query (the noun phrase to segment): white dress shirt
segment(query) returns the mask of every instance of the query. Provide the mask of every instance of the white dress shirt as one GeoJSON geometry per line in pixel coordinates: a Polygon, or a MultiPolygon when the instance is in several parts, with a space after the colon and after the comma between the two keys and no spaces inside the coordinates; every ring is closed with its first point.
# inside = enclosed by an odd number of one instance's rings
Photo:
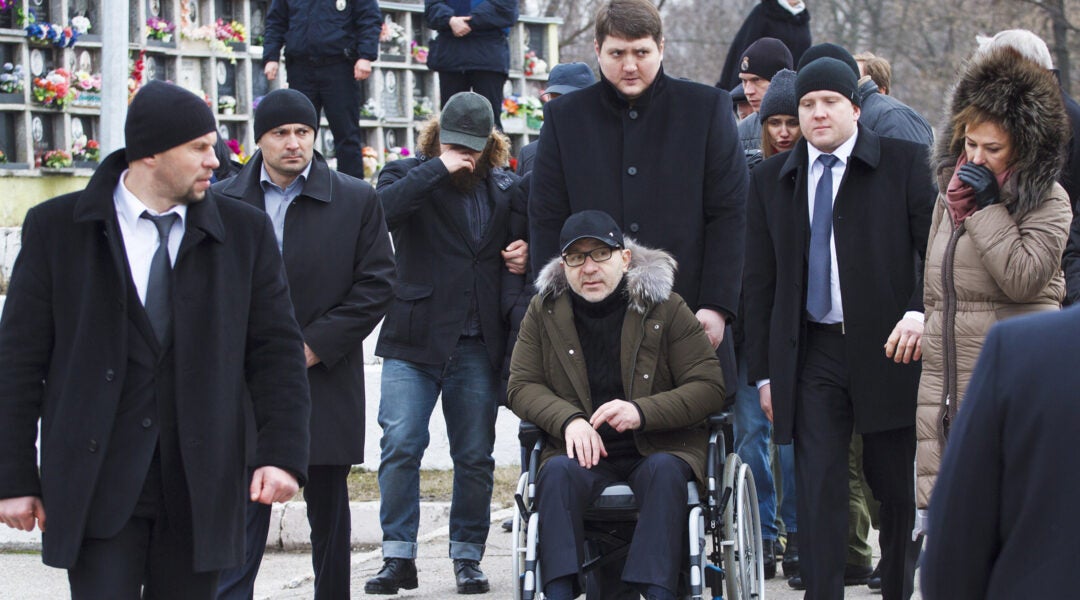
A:
{"type": "Polygon", "coordinates": [[[124,182],[128,171],[124,170],[114,191],[114,204],[131,275],[141,302],[145,305],[147,287],[152,259],[159,246],[159,234],[156,226],[150,220],[139,217],[144,211],[156,216],[162,214],[175,213],[180,217],[174,221],[170,232],[168,244],[170,264],[174,266],[184,231],[187,206],[182,204],[173,207],[165,213],[158,213],[144,204],[127,188],[124,182]]]}
{"type": "MultiPolygon", "coordinates": [[[[837,256],[835,245],[835,226],[830,229],[830,281],[832,308],[820,322],[829,324],[843,322],[843,310],[837,256]]],[[[807,144],[809,168],[807,180],[808,188],[808,202],[809,218],[812,222],[816,202],[815,191],[819,180],[824,172],[824,165],[817,160],[824,153],[811,144],[807,144]]],[[[857,129],[856,133],[843,143],[832,153],[838,160],[832,168],[832,196],[829,201],[834,203],[858,135],[857,129]]]]}

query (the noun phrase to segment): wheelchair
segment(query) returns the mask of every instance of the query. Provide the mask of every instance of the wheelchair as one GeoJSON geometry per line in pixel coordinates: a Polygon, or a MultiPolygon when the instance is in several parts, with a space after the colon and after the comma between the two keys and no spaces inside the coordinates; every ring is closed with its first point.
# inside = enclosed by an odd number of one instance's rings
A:
{"type": "MultiPolygon", "coordinates": [[[[707,451],[705,493],[701,496],[696,482],[688,481],[687,532],[689,563],[680,577],[679,597],[695,600],[732,600],[763,599],[765,595],[764,560],[756,489],[750,469],[734,453],[726,454],[723,427],[730,424],[732,416],[729,412],[709,416],[708,423],[710,432],[707,451]]],[[[514,600],[538,600],[545,598],[541,586],[538,540],[539,520],[535,508],[537,471],[545,434],[532,423],[521,422],[519,439],[528,450],[527,467],[519,478],[515,496],[517,507],[512,526],[512,571],[515,584],[514,600]]],[[[586,576],[626,555],[637,514],[635,500],[629,484],[617,483],[608,486],[585,513],[585,562],[581,569],[586,576]]]]}

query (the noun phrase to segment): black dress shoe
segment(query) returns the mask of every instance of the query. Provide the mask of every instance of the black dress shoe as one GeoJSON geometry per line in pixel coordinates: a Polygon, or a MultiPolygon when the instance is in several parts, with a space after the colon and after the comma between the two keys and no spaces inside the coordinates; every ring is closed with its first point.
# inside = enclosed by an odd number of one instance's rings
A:
{"type": "Polygon", "coordinates": [[[489,584],[488,580],[479,567],[479,562],[475,560],[463,559],[456,559],[453,561],[456,580],[457,590],[458,594],[474,594],[487,593],[489,590],[489,584]]]}
{"type": "Polygon", "coordinates": [[[867,584],[873,572],[872,568],[868,566],[855,565],[846,563],[844,571],[844,586],[862,585],[867,584]]]}
{"type": "Polygon", "coordinates": [[[784,552],[782,561],[783,575],[790,578],[799,575],[799,553],[797,539],[797,533],[789,533],[786,546],[784,552]]]}
{"type": "Polygon", "coordinates": [[[415,561],[411,559],[395,558],[386,558],[382,568],[375,577],[368,580],[365,584],[365,594],[391,595],[398,594],[399,588],[410,589],[416,589],[418,585],[415,561]]]}
{"type": "Polygon", "coordinates": [[[880,563],[877,563],[867,582],[867,587],[872,590],[876,591],[880,591],[882,587],[880,568],[880,563]]]}
{"type": "Polygon", "coordinates": [[[798,590],[805,590],[805,585],[802,580],[801,575],[796,575],[789,578],[787,582],[789,586],[793,589],[798,590]]]}
{"type": "Polygon", "coordinates": [[[507,532],[511,532],[513,528],[513,516],[503,521],[501,525],[502,529],[507,532]]]}
{"type": "Polygon", "coordinates": [[[764,578],[771,579],[775,577],[776,573],[776,552],[775,548],[778,544],[775,540],[767,539],[763,539],[763,548],[764,578]]]}
{"type": "MultiPolygon", "coordinates": [[[[867,584],[873,570],[871,568],[857,565],[846,564],[844,571],[844,586],[850,586],[867,584]]],[[[795,590],[805,590],[805,585],[800,574],[788,579],[788,585],[795,590]]]]}

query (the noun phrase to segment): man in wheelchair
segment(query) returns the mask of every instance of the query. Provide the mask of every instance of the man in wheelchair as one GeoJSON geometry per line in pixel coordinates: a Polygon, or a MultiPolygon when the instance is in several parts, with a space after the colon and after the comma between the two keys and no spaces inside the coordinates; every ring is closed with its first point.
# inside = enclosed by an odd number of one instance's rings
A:
{"type": "Polygon", "coordinates": [[[672,289],[676,265],[669,253],[640,246],[625,238],[612,218],[602,211],[588,210],[569,216],[560,233],[561,256],[544,266],[536,281],[537,292],[524,318],[512,359],[507,404],[521,418],[537,425],[549,436],[537,481],[536,509],[539,517],[539,556],[542,590],[550,600],[570,599],[581,593],[585,511],[609,483],[624,481],[630,485],[638,504],[638,517],[621,578],[650,599],[674,599],[685,547],[687,481],[703,482],[708,432],[705,418],[723,408],[724,382],[714,350],[694,314],[672,289]]]}

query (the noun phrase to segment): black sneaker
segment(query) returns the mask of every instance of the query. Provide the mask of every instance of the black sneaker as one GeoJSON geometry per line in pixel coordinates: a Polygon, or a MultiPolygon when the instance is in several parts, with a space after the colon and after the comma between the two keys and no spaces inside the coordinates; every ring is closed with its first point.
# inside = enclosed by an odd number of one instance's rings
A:
{"type": "Polygon", "coordinates": [[[768,539],[763,539],[763,550],[764,578],[768,580],[774,578],[776,574],[776,549],[777,544],[776,540],[768,539]]]}
{"type": "Polygon", "coordinates": [[[368,580],[365,584],[365,594],[390,595],[398,594],[399,588],[414,589],[418,588],[417,572],[414,560],[401,558],[386,558],[382,568],[375,577],[368,580]]]}
{"type": "Polygon", "coordinates": [[[797,539],[797,533],[788,533],[786,545],[782,561],[783,574],[789,578],[799,575],[799,553],[797,539]]]}
{"type": "Polygon", "coordinates": [[[489,583],[487,578],[479,567],[479,561],[467,559],[453,559],[457,590],[458,594],[474,594],[487,593],[489,590],[489,583]]]}
{"type": "Polygon", "coordinates": [[[511,532],[513,528],[513,516],[503,521],[501,525],[502,529],[507,532],[511,532]]]}

